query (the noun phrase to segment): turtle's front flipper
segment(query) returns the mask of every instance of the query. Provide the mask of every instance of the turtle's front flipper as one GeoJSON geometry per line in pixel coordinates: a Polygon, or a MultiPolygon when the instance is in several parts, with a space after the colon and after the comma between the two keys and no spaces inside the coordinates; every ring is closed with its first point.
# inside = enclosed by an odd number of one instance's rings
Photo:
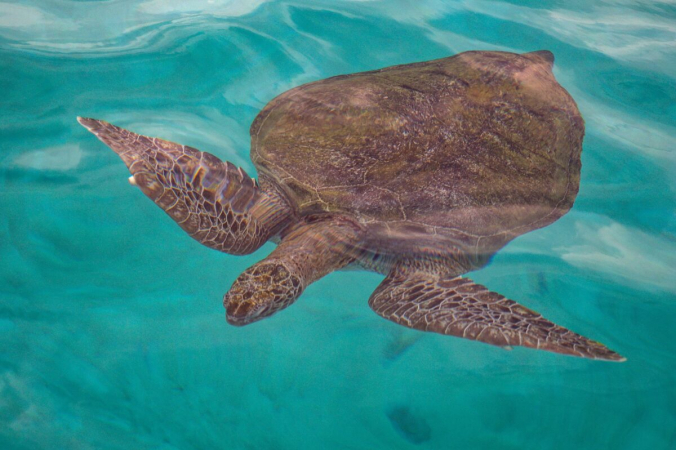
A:
{"type": "Polygon", "coordinates": [[[351,222],[330,219],[319,222],[301,224],[284,237],[276,249],[265,259],[248,269],[238,277],[224,299],[228,323],[235,325],[245,325],[269,316],[293,303],[309,284],[335,270],[340,269],[355,260],[354,250],[357,246],[360,228],[351,222]]]}
{"type": "Polygon", "coordinates": [[[379,315],[394,322],[411,328],[471,339],[502,347],[523,346],[586,358],[615,361],[625,361],[623,357],[602,345],[546,320],[539,314],[466,278],[445,276],[426,272],[395,267],[369,298],[369,305],[379,315]]]}
{"type": "Polygon", "coordinates": [[[290,214],[289,208],[260,190],[254,181],[243,170],[208,153],[168,141],[139,135],[99,120],[78,117],[79,122],[119,155],[131,172],[130,182],[138,187],[196,240],[209,247],[232,254],[245,254],[253,252],[281,229],[290,214]]]}

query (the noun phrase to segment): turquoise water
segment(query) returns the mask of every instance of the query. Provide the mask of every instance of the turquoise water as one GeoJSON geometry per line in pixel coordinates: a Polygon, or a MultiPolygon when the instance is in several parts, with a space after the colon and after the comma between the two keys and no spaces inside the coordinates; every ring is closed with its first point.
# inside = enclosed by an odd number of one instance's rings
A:
{"type": "Polygon", "coordinates": [[[671,1],[304,1],[36,1],[0,3],[0,448],[6,449],[525,449],[676,449],[676,63],[676,5],[671,1]],[[129,173],[117,156],[76,123],[75,115],[98,117],[147,135],[156,135],[205,150],[256,173],[249,159],[248,126],[265,103],[290,87],[334,75],[443,57],[471,49],[526,51],[549,49],[556,55],[555,76],[576,100],[587,123],[580,194],[572,211],[552,226],[517,238],[472,278],[582,334],[598,339],[629,359],[621,364],[597,362],[519,348],[509,352],[474,342],[413,331],[381,319],[367,307],[367,298],[383,277],[363,272],[337,272],[309,287],[298,303],[271,318],[240,329],[226,324],[221,299],[239,273],[272,250],[272,243],[248,257],[228,256],[198,245],[126,180],[129,173]]]}

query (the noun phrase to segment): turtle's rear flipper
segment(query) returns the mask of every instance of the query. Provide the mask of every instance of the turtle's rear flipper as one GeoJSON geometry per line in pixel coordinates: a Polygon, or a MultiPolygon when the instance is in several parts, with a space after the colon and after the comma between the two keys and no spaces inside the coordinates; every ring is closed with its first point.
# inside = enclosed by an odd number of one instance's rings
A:
{"type": "Polygon", "coordinates": [[[411,328],[471,339],[502,347],[523,346],[586,358],[614,361],[625,361],[623,357],[602,345],[546,320],[539,314],[466,278],[452,277],[395,267],[369,298],[369,305],[374,311],[386,319],[411,328]]]}
{"type": "Polygon", "coordinates": [[[142,136],[103,121],[78,117],[78,121],[118,154],[132,173],[131,183],[136,185],[197,241],[212,248],[232,254],[246,254],[254,251],[279,230],[280,226],[289,214],[288,208],[277,203],[258,188],[254,180],[241,169],[208,153],[161,139],[142,136]]]}

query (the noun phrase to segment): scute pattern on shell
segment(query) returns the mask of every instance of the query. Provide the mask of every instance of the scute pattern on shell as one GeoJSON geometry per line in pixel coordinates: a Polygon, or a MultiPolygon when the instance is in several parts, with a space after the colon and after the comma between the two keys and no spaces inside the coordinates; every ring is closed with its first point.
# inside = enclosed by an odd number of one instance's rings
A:
{"type": "Polygon", "coordinates": [[[434,235],[440,246],[460,246],[467,252],[491,254],[516,236],[556,221],[571,207],[578,190],[581,144],[585,127],[573,100],[554,78],[546,52],[522,55],[500,52],[467,52],[450,58],[331,78],[295,88],[271,101],[252,124],[252,158],[262,176],[274,181],[296,204],[301,214],[332,212],[351,214],[364,224],[373,224],[372,233],[382,239],[391,233],[413,246],[421,236],[434,235]]]}

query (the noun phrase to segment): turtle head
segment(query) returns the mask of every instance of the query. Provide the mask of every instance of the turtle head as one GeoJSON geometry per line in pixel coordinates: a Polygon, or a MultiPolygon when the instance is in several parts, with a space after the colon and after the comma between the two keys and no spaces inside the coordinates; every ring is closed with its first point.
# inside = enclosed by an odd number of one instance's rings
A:
{"type": "Polygon", "coordinates": [[[289,267],[279,261],[264,261],[249,268],[237,278],[230,290],[224,297],[224,303],[227,321],[232,325],[241,326],[263,319],[288,306],[302,293],[303,289],[300,278],[292,273],[289,267]]]}
{"type": "Polygon", "coordinates": [[[283,235],[277,248],[266,258],[246,270],[237,278],[224,298],[224,303],[227,313],[227,320],[230,324],[241,326],[257,321],[271,315],[292,304],[312,282],[335,270],[342,268],[355,260],[351,249],[359,244],[358,234],[360,230],[353,222],[341,217],[325,217],[324,220],[310,220],[306,218],[283,235]]]}

